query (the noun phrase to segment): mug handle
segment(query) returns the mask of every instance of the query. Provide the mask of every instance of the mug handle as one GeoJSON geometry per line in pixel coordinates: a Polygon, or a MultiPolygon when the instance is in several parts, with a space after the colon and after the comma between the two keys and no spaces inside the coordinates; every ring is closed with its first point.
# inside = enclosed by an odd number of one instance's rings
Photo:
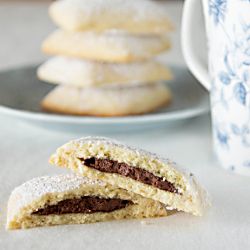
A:
{"type": "Polygon", "coordinates": [[[195,40],[197,37],[197,31],[199,27],[200,21],[198,17],[203,12],[202,9],[201,1],[195,0],[185,0],[183,8],[182,25],[181,36],[182,50],[184,58],[190,70],[194,75],[208,91],[211,87],[211,83],[207,67],[202,60],[199,54],[199,50],[195,45],[195,40]],[[197,6],[198,3],[201,6],[197,6]]]}

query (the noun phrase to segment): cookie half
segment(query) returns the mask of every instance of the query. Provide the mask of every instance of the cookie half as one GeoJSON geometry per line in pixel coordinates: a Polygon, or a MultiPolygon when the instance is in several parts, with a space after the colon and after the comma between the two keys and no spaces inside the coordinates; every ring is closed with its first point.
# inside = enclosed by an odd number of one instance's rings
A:
{"type": "Polygon", "coordinates": [[[58,86],[47,95],[42,101],[41,105],[44,110],[51,112],[76,115],[103,116],[121,116],[141,114],[154,111],[170,103],[171,99],[171,94],[165,84],[158,83],[158,84],[141,85],[118,87],[120,86],[110,87],[99,87],[79,88],[68,86],[58,86]]]}
{"type": "Polygon", "coordinates": [[[144,35],[130,35],[126,33],[116,32],[95,33],[93,32],[68,32],[61,30],[57,30],[48,37],[44,42],[42,46],[42,49],[45,53],[53,55],[60,55],[85,59],[115,63],[122,63],[145,60],[157,55],[170,48],[170,43],[168,37],[164,36],[144,35]]]}
{"type": "Polygon", "coordinates": [[[114,84],[125,85],[131,85],[142,82],[153,83],[165,80],[170,80],[172,77],[170,70],[160,63],[153,61],[149,61],[124,64],[104,63],[99,62],[76,59],[75,58],[63,57],[58,56],[50,59],[40,66],[37,72],[39,79],[50,83],[67,85],[79,87],[96,86],[101,86],[114,84]]]}
{"type": "Polygon", "coordinates": [[[121,143],[106,138],[92,137],[87,137],[81,139],[69,142],[58,149],[55,154],[51,157],[50,162],[61,167],[66,167],[81,175],[94,179],[102,180],[110,184],[118,186],[131,192],[139,194],[143,196],[163,203],[170,209],[175,209],[191,213],[195,215],[202,215],[209,205],[209,201],[207,193],[200,185],[192,174],[182,170],[173,162],[146,151],[135,148],[129,147],[121,143]]]}
{"type": "Polygon", "coordinates": [[[62,0],[60,1],[55,1],[50,7],[49,12],[51,17],[55,23],[65,30],[76,31],[90,30],[101,31],[109,29],[120,29],[135,33],[164,33],[172,30],[173,26],[169,20],[167,13],[168,13],[168,4],[163,1],[141,0],[104,0],[62,0]]]}
{"type": "Polygon", "coordinates": [[[40,226],[46,226],[66,224],[77,224],[98,222],[112,220],[116,220],[128,218],[143,218],[161,216],[166,216],[167,212],[161,203],[148,199],[122,189],[108,185],[100,181],[96,181],[81,177],[72,174],[70,175],[48,176],[35,178],[25,183],[18,187],[12,192],[8,202],[7,225],[8,229],[28,228],[40,226]]]}

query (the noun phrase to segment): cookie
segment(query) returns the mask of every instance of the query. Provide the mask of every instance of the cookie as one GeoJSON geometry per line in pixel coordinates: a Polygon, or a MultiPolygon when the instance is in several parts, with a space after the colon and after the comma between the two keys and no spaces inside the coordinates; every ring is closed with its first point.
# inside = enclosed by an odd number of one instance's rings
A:
{"type": "Polygon", "coordinates": [[[123,64],[105,63],[75,59],[76,58],[62,57],[58,56],[50,59],[39,67],[37,72],[39,79],[50,83],[67,85],[79,87],[95,86],[99,86],[115,84],[124,85],[132,85],[136,83],[144,83],[142,82],[152,83],[164,80],[170,80],[172,77],[170,70],[160,63],[153,61],[148,61],[136,63],[123,64]]]}
{"type": "Polygon", "coordinates": [[[164,36],[142,35],[130,35],[126,33],[116,32],[106,32],[102,33],[86,32],[66,32],[61,30],[57,30],[48,37],[44,42],[42,46],[42,49],[45,53],[53,55],[59,55],[79,58],[83,59],[101,61],[115,63],[124,63],[128,62],[141,61],[152,58],[152,57],[157,55],[170,48],[170,43],[168,37],[164,36]]]}
{"type": "Polygon", "coordinates": [[[76,224],[89,223],[130,218],[143,218],[161,216],[166,216],[167,212],[163,205],[150,199],[146,199],[140,196],[122,189],[108,185],[101,181],[93,180],[71,174],[71,175],[48,176],[40,177],[31,180],[14,189],[10,196],[8,204],[7,223],[7,229],[13,229],[28,228],[40,226],[46,226],[66,224],[76,224]]]}
{"type": "Polygon", "coordinates": [[[126,86],[120,87],[121,86],[109,87],[99,87],[79,88],[60,85],[50,92],[43,100],[41,105],[44,110],[51,112],[78,115],[101,116],[121,116],[141,114],[154,111],[170,103],[171,99],[171,94],[165,84],[158,83],[157,84],[126,86]]]}
{"type": "Polygon", "coordinates": [[[69,142],[58,149],[55,154],[51,157],[50,162],[58,166],[68,168],[81,175],[86,176],[92,179],[97,179],[141,195],[145,197],[161,202],[166,205],[168,209],[175,209],[191,213],[195,215],[202,215],[209,204],[208,196],[206,192],[195,179],[194,175],[179,168],[176,163],[146,151],[139,149],[130,147],[118,142],[106,138],[92,137],[88,137],[69,142]]]}
{"type": "Polygon", "coordinates": [[[60,1],[55,1],[50,7],[49,12],[53,21],[64,30],[75,31],[81,31],[90,30],[101,31],[109,29],[120,29],[135,33],[162,33],[172,31],[173,26],[169,20],[167,13],[168,13],[168,4],[163,1],[141,0],[104,0],[62,0],[60,1]]]}

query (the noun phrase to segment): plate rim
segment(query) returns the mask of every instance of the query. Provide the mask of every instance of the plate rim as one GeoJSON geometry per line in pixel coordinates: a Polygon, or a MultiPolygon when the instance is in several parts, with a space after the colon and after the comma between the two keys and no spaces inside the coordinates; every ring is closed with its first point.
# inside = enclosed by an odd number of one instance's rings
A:
{"type": "Polygon", "coordinates": [[[209,112],[209,106],[204,104],[200,107],[191,109],[160,114],[151,114],[136,116],[114,117],[94,117],[88,116],[86,117],[63,115],[38,113],[29,111],[15,109],[7,107],[0,105],[0,113],[2,113],[10,116],[15,117],[23,118],[29,120],[37,120],[45,122],[73,123],[76,124],[125,124],[142,123],[146,123],[144,122],[150,123],[164,121],[175,120],[179,120],[193,117],[201,115],[209,112]]]}
{"type": "MultiPolygon", "coordinates": [[[[0,113],[16,118],[20,118],[28,120],[45,122],[50,123],[55,122],[59,123],[88,125],[92,124],[96,125],[107,124],[131,124],[152,123],[168,121],[178,120],[190,118],[198,116],[210,112],[210,106],[204,98],[198,107],[193,107],[188,109],[166,112],[168,113],[155,113],[139,115],[130,116],[110,117],[81,116],[65,115],[49,113],[36,112],[18,109],[5,106],[0,104],[0,113]]],[[[14,67],[9,69],[1,70],[0,73],[5,73],[11,70],[16,70],[22,68],[34,67],[41,64],[38,64],[33,64],[23,65],[20,67],[14,67]]],[[[169,67],[176,67],[181,68],[187,70],[192,74],[186,66],[184,65],[171,64],[169,67]]]]}

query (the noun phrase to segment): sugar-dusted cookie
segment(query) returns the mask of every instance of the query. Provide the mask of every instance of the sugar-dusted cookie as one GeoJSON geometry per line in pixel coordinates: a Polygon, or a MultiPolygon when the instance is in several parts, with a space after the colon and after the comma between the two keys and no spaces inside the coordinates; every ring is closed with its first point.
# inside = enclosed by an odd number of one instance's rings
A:
{"type": "Polygon", "coordinates": [[[41,49],[47,54],[68,56],[73,57],[92,60],[110,62],[116,62],[121,63],[145,60],[157,55],[166,50],[170,47],[169,39],[165,36],[143,35],[131,35],[121,32],[107,32],[103,33],[85,32],[66,32],[61,30],[57,30],[48,37],[44,42],[41,49]]]}
{"type": "Polygon", "coordinates": [[[35,178],[14,189],[10,196],[8,204],[7,223],[7,228],[12,229],[27,228],[39,226],[44,226],[66,224],[74,224],[89,223],[128,218],[141,218],[161,216],[167,215],[167,211],[162,204],[116,187],[111,186],[100,181],[96,181],[81,177],[72,174],[70,175],[48,176],[35,178]]]}
{"type": "Polygon", "coordinates": [[[67,85],[80,87],[108,85],[112,84],[127,85],[138,83],[153,83],[159,81],[172,79],[172,76],[170,70],[160,63],[153,61],[138,62],[125,64],[104,63],[93,61],[89,61],[66,57],[57,56],[50,59],[39,67],[37,73],[39,78],[42,80],[50,83],[67,85]]]}
{"type": "Polygon", "coordinates": [[[154,154],[135,148],[129,147],[121,143],[104,138],[94,137],[87,137],[81,139],[69,142],[58,149],[55,154],[51,157],[50,162],[61,167],[66,167],[81,175],[94,179],[99,179],[127,190],[155,200],[164,203],[167,207],[191,213],[195,215],[202,215],[209,204],[209,200],[206,192],[198,183],[193,175],[180,169],[175,163],[167,159],[162,158],[154,154]]]}
{"type": "Polygon", "coordinates": [[[49,12],[51,17],[57,25],[66,30],[75,31],[89,30],[102,31],[108,29],[118,29],[127,30],[128,32],[141,33],[162,33],[170,31],[174,28],[173,27],[168,18],[168,4],[164,1],[142,0],[86,0],[61,0],[53,3],[50,7],[49,12]]]}
{"type": "Polygon", "coordinates": [[[140,114],[151,112],[170,103],[171,99],[171,94],[165,84],[157,83],[155,84],[144,85],[124,86],[100,87],[79,88],[67,86],[58,86],[47,95],[43,100],[41,105],[43,109],[52,112],[77,115],[102,116],[120,116],[140,114]]]}

